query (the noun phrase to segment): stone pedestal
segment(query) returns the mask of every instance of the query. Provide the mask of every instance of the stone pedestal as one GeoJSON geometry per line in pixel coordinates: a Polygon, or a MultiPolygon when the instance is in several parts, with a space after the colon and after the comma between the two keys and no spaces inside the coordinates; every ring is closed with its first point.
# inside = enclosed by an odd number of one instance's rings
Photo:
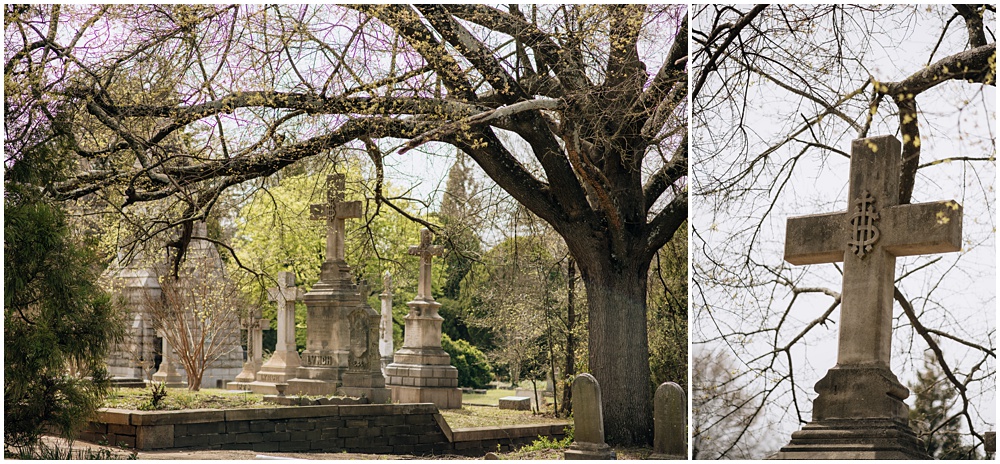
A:
{"type": "Polygon", "coordinates": [[[908,408],[903,401],[910,393],[887,367],[842,367],[838,366],[831,369],[815,386],[818,396],[814,403],[813,420],[792,435],[792,441],[771,458],[783,459],[932,459],[924,452],[920,441],[908,425],[908,408]]]}
{"type": "Polygon", "coordinates": [[[157,372],[152,375],[152,381],[165,384],[166,387],[173,388],[182,388],[186,386],[184,379],[177,370],[173,357],[173,352],[168,341],[163,337],[162,346],[162,360],[157,372]]]}
{"type": "Polygon", "coordinates": [[[301,363],[297,350],[295,338],[295,301],[300,299],[304,296],[304,292],[295,286],[295,276],[292,272],[283,271],[278,274],[278,287],[268,289],[269,299],[277,303],[277,341],[275,350],[271,357],[262,365],[256,375],[255,381],[250,384],[250,389],[256,393],[271,394],[279,393],[277,384],[285,384],[296,376],[301,363]]]}
{"type": "Polygon", "coordinates": [[[380,315],[376,312],[363,300],[367,292],[367,284],[361,283],[359,296],[362,300],[358,305],[348,316],[350,343],[348,355],[348,370],[342,375],[342,387],[338,391],[342,395],[369,399],[373,404],[382,404],[390,402],[390,391],[385,386],[385,379],[381,370],[381,356],[378,348],[380,315]]]}
{"type": "Polygon", "coordinates": [[[379,335],[379,350],[381,357],[381,367],[384,375],[386,372],[386,367],[393,362],[394,357],[393,336],[392,302],[391,281],[391,275],[387,270],[384,275],[384,291],[380,294],[381,308],[381,313],[379,335]]]}
{"type": "Polygon", "coordinates": [[[261,312],[257,310],[247,328],[248,359],[244,364],[243,369],[239,375],[237,375],[234,381],[227,384],[227,389],[232,390],[252,390],[251,385],[256,379],[256,373],[261,367],[263,363],[262,357],[263,353],[263,330],[268,330],[270,327],[270,320],[260,318],[261,312]]]}
{"type": "Polygon", "coordinates": [[[437,312],[440,304],[431,300],[417,300],[407,303],[411,310],[405,319],[404,346],[395,353],[393,362],[385,368],[394,403],[433,403],[440,409],[461,409],[462,396],[458,386],[458,373],[456,368],[450,365],[450,357],[441,347],[441,327],[443,319],[437,312]]]}
{"type": "Polygon", "coordinates": [[[303,300],[307,307],[307,345],[301,356],[301,365],[297,370],[295,378],[288,381],[287,394],[316,395],[335,395],[349,364],[349,356],[350,328],[346,322],[349,311],[354,309],[358,303],[357,287],[351,282],[350,269],[344,261],[340,260],[323,262],[320,279],[309,292],[304,295],[303,300]]]}

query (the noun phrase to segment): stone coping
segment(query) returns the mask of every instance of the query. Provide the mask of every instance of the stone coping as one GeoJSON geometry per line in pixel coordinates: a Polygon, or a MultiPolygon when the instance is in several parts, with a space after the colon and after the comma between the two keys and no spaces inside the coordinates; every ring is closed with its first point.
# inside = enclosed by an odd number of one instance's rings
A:
{"type": "Polygon", "coordinates": [[[240,420],[258,420],[342,416],[384,415],[395,414],[437,414],[438,410],[433,403],[420,403],[416,404],[393,404],[331,405],[302,406],[247,409],[200,409],[169,411],[144,411],[110,408],[103,408],[98,411],[97,421],[109,424],[143,426],[188,424],[233,421],[240,420]]]}
{"type": "Polygon", "coordinates": [[[565,427],[570,426],[569,422],[562,423],[540,424],[533,424],[463,428],[451,430],[450,441],[455,442],[483,440],[508,439],[529,437],[534,438],[540,435],[544,436],[563,435],[565,427]]]}
{"type": "Polygon", "coordinates": [[[266,420],[339,416],[402,415],[431,414],[450,443],[459,442],[504,439],[527,438],[542,436],[562,435],[569,422],[479,427],[451,429],[436,407],[433,403],[414,403],[408,404],[319,405],[247,409],[203,409],[168,411],[142,411],[112,408],[103,408],[98,411],[96,422],[121,425],[142,426],[176,425],[236,421],[266,420]]]}

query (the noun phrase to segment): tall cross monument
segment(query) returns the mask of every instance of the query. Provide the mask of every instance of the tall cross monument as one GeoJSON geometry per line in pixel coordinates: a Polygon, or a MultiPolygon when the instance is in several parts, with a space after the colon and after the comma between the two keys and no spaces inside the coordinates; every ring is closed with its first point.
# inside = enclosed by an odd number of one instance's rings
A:
{"type": "Polygon", "coordinates": [[[380,366],[378,348],[378,313],[367,304],[367,287],[355,284],[349,267],[345,261],[345,219],[362,217],[361,201],[344,201],[345,175],[334,174],[327,177],[326,203],[310,205],[310,219],[327,221],[326,258],[321,267],[319,280],[302,299],[307,307],[307,340],[295,378],[288,381],[287,392],[293,394],[322,395],[341,394],[366,397],[374,403],[383,403],[390,398],[380,366]]]}
{"type": "Polygon", "coordinates": [[[407,253],[420,257],[418,286],[416,300],[433,300],[431,293],[431,261],[433,256],[441,256],[444,248],[440,245],[431,245],[432,238],[430,230],[423,228],[420,232],[420,244],[416,246],[410,246],[407,253]]]}
{"type": "Polygon", "coordinates": [[[908,425],[908,407],[902,402],[910,393],[890,370],[895,257],[961,251],[962,206],[953,200],[916,204],[899,205],[899,185],[901,169],[900,143],[892,135],[855,140],[852,145],[848,211],[788,218],[784,259],[794,265],[843,262],[843,283],[837,364],[814,386],[818,395],[813,405],[812,421],[792,436],[792,440],[775,456],[782,459],[913,459],[928,458],[908,425]]]}
{"type": "Polygon", "coordinates": [[[391,363],[386,366],[385,371],[394,402],[407,403],[435,403],[439,409],[461,409],[461,392],[457,387],[458,371],[450,363],[450,356],[441,347],[443,318],[437,313],[441,303],[434,301],[431,291],[431,261],[433,256],[440,256],[443,251],[443,246],[431,244],[431,232],[425,228],[420,231],[420,244],[409,248],[408,253],[420,257],[417,294],[414,300],[407,303],[410,309],[405,318],[404,343],[402,348],[396,352],[391,363]]]}

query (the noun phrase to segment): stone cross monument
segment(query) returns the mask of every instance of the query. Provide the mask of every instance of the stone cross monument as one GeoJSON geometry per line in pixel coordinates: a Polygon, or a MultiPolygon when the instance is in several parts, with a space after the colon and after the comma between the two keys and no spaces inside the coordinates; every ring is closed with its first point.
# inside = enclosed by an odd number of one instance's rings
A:
{"type": "Polygon", "coordinates": [[[450,357],[441,347],[443,317],[438,314],[439,303],[433,300],[431,293],[431,258],[442,254],[443,247],[431,244],[431,232],[426,228],[421,230],[421,245],[409,247],[409,254],[420,256],[418,289],[416,299],[408,303],[410,310],[405,319],[404,346],[395,353],[393,362],[385,368],[394,403],[435,403],[439,409],[461,409],[461,392],[457,387],[458,370],[450,364],[450,357]]]}
{"type": "Polygon", "coordinates": [[[375,404],[388,400],[389,395],[380,367],[377,330],[379,315],[367,304],[367,291],[354,284],[350,268],[345,261],[345,218],[362,218],[361,201],[344,201],[345,177],[341,174],[334,174],[327,177],[327,203],[311,205],[311,219],[325,220],[327,226],[326,259],[321,268],[319,280],[303,298],[307,311],[307,344],[294,379],[289,380],[287,390],[289,394],[330,395],[339,392],[355,396],[363,395],[375,404]],[[351,370],[348,380],[343,377],[351,370]]]}
{"type": "Polygon", "coordinates": [[[843,284],[837,364],[814,386],[818,396],[814,402],[812,419],[775,457],[785,459],[910,459],[928,458],[908,425],[908,407],[902,402],[910,393],[890,370],[890,358],[895,258],[901,256],[961,251],[962,207],[954,201],[899,205],[900,143],[893,136],[854,140],[852,147],[848,211],[788,218],[784,260],[800,265],[843,261],[843,284]]]}
{"type": "Polygon", "coordinates": [[[263,330],[270,330],[270,320],[262,318],[260,309],[256,309],[247,322],[247,359],[241,372],[236,377],[233,382],[227,383],[227,389],[232,390],[251,390],[251,384],[256,378],[256,372],[260,369],[263,362],[262,358],[263,354],[263,330]]]}
{"type": "Polygon", "coordinates": [[[381,306],[380,336],[379,341],[379,348],[383,373],[387,365],[393,362],[393,329],[392,306],[392,290],[391,292],[392,281],[391,274],[386,270],[383,279],[383,293],[380,294],[381,306]]]}
{"type": "Polygon", "coordinates": [[[251,385],[251,389],[256,393],[277,394],[276,383],[286,383],[295,376],[301,363],[297,350],[295,338],[295,301],[303,298],[304,292],[295,285],[295,274],[287,271],[278,272],[277,287],[268,288],[268,300],[277,304],[277,340],[275,350],[270,359],[262,365],[256,375],[256,379],[251,385]]]}

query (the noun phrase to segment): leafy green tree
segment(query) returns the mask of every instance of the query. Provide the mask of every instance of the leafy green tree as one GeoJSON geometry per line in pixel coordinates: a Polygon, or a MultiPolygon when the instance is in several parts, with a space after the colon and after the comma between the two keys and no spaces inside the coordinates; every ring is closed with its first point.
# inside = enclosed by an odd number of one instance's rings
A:
{"type": "MultiPolygon", "coordinates": [[[[96,284],[100,268],[91,238],[77,232],[63,207],[44,196],[42,191],[63,175],[67,167],[63,134],[54,128],[51,135],[27,147],[14,147],[17,141],[5,140],[4,271],[4,424],[5,450],[13,449],[22,452],[35,446],[46,427],[53,427],[65,436],[72,437],[92,416],[100,406],[111,385],[104,361],[111,345],[122,338],[124,329],[109,295],[96,284]]],[[[8,135],[13,122],[7,121],[8,135]]]]}
{"type": "Polygon", "coordinates": [[[936,459],[945,460],[979,459],[974,446],[966,444],[962,436],[971,436],[962,430],[962,416],[953,412],[958,396],[952,385],[945,378],[944,374],[931,355],[926,355],[924,363],[924,368],[918,372],[916,381],[908,385],[915,397],[913,406],[910,410],[910,418],[911,426],[922,440],[927,454],[936,459]]]}
{"type": "Polygon", "coordinates": [[[460,387],[484,388],[493,378],[492,370],[485,355],[477,348],[464,340],[454,340],[446,334],[442,334],[442,349],[450,355],[452,365],[458,370],[458,382],[460,387]]]}
{"type": "MultiPolygon", "coordinates": [[[[402,212],[386,208],[378,212],[366,194],[375,188],[372,177],[366,175],[356,163],[348,162],[333,168],[326,165],[313,169],[290,170],[272,186],[257,190],[241,208],[237,217],[233,245],[242,264],[265,276],[275,276],[280,270],[294,271],[298,286],[308,289],[318,280],[320,267],[325,258],[326,222],[309,219],[310,204],[326,203],[326,175],[338,171],[346,175],[345,201],[363,200],[363,218],[346,221],[346,260],[352,266],[356,278],[368,280],[372,285],[369,303],[375,308],[379,307],[378,295],[382,290],[377,285],[386,269],[393,273],[394,288],[394,315],[398,312],[406,313],[405,303],[414,295],[407,290],[415,286],[417,267],[407,252],[408,246],[418,240],[420,226],[403,215],[417,215],[414,211],[404,208],[402,212]]],[[[264,279],[244,279],[244,291],[259,301],[264,301],[266,288],[274,285],[273,280],[264,279]]],[[[300,303],[296,305],[296,342],[301,350],[305,345],[305,305],[300,303]]],[[[277,310],[271,305],[266,305],[263,317],[274,318],[277,310]]],[[[229,266],[233,274],[244,272],[236,266],[229,266]]],[[[383,190],[394,192],[392,185],[382,185],[383,190]]],[[[393,325],[402,326],[402,318],[393,325]]]]}

